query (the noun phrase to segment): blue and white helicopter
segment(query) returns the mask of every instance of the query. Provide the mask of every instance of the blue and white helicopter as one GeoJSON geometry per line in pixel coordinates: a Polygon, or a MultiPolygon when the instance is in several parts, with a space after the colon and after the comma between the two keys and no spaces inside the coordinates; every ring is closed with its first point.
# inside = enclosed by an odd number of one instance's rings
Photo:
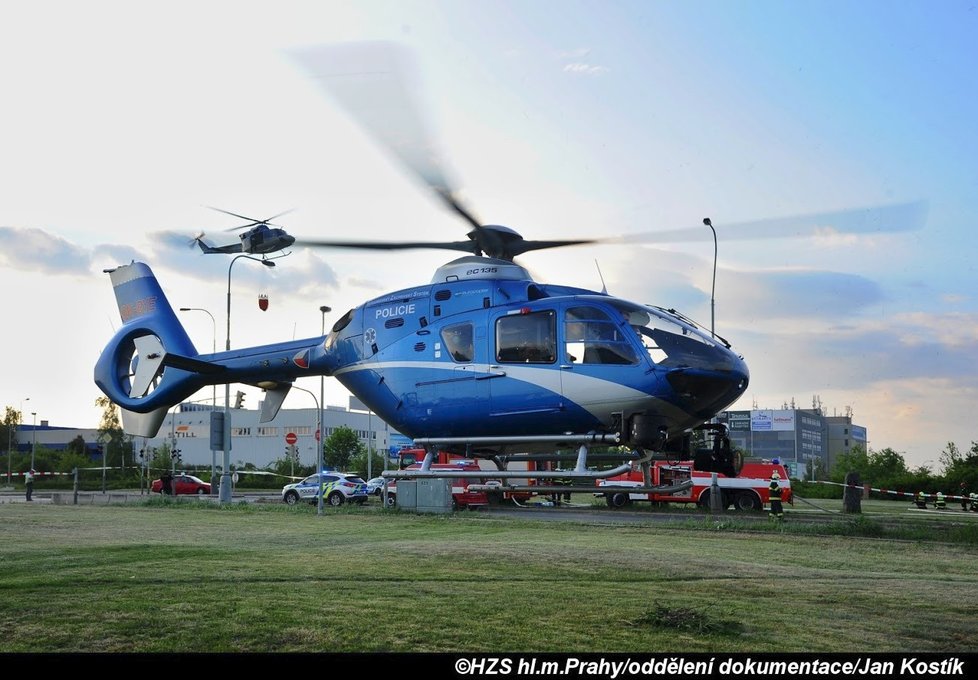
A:
{"type": "MultiPolygon", "coordinates": [[[[236,382],[265,389],[261,421],[273,420],[296,378],[321,375],[334,377],[393,428],[429,450],[451,450],[496,460],[500,477],[608,477],[655,457],[695,457],[696,468],[735,476],[740,466],[722,426],[709,424],[712,418],[746,392],[750,377],[746,362],[726,342],[672,309],[640,304],[580,287],[539,283],[514,258],[535,250],[594,242],[586,240],[527,241],[509,227],[480,224],[444,177],[427,141],[405,146],[405,126],[366,120],[355,99],[385,100],[357,80],[353,96],[335,89],[352,81],[322,78],[333,94],[453,211],[471,226],[467,240],[436,242],[297,241],[297,245],[383,249],[436,248],[467,253],[439,267],[429,283],[383,295],[347,311],[324,336],[209,354],[198,353],[149,267],[140,261],[109,270],[123,324],[103,352],[95,367],[95,383],[122,411],[126,432],[154,437],[169,408],[206,386],[236,382]],[[504,470],[509,453],[546,456],[567,445],[579,447],[574,472],[528,473],[504,470]],[[598,474],[587,469],[588,448],[614,446],[624,461],[618,468],[598,474]],[[691,434],[699,428],[712,438],[712,446],[690,451],[691,434]],[[397,139],[384,138],[389,129],[396,129],[397,139]]],[[[914,216],[915,205],[881,213],[881,218],[914,216]]],[[[383,111],[413,111],[409,105],[390,105],[383,111]]],[[[306,63],[322,63],[321,55],[314,53],[306,63]]],[[[376,75],[378,67],[360,70],[376,75]]]]}

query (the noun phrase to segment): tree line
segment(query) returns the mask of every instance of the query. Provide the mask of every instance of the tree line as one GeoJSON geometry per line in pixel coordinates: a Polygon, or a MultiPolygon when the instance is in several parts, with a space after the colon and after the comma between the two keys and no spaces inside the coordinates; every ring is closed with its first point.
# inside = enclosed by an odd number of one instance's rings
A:
{"type": "MultiPolygon", "coordinates": [[[[966,494],[978,491],[978,441],[972,441],[969,451],[961,451],[954,442],[948,442],[939,455],[940,469],[936,472],[924,465],[911,469],[902,454],[888,447],[878,451],[855,446],[849,453],[838,456],[829,473],[829,480],[839,484],[844,483],[848,472],[856,472],[864,486],[914,494],[920,492],[933,494],[939,491],[949,495],[959,495],[964,488],[966,494]]],[[[797,493],[814,497],[841,497],[842,487],[821,485],[809,482],[796,487],[797,493]]],[[[906,497],[888,493],[885,497],[906,501],[906,497]]]]}
{"type": "MultiPolygon", "coordinates": [[[[935,472],[925,465],[910,469],[902,454],[891,448],[877,450],[855,447],[848,453],[839,455],[829,473],[829,480],[841,484],[849,472],[857,472],[864,485],[893,491],[956,494],[963,488],[969,493],[978,491],[978,441],[971,441],[970,449],[963,451],[953,442],[948,442],[938,458],[941,469],[935,472]]],[[[169,469],[174,465],[167,443],[150,451],[134,452],[131,437],[123,433],[117,406],[105,397],[99,397],[95,402],[103,411],[96,437],[108,468],[121,468],[112,475],[114,488],[138,482],[144,462],[153,470],[169,469]]],[[[340,425],[323,442],[324,465],[331,469],[367,475],[367,448],[352,429],[340,425]]],[[[79,435],[62,450],[54,450],[41,446],[36,449],[34,468],[40,472],[70,473],[74,468],[90,468],[103,463],[99,455],[94,461],[83,438],[79,435]]],[[[301,465],[286,455],[260,469],[284,477],[303,477],[316,471],[314,465],[301,465]]],[[[20,411],[7,405],[0,427],[0,446],[7,448],[20,424],[20,411]]],[[[797,487],[798,493],[814,497],[841,496],[841,487],[806,482],[797,487]]],[[[9,452],[11,469],[18,477],[30,464],[31,453],[9,452]]],[[[371,467],[375,474],[384,468],[385,458],[383,452],[372,452],[371,467]]],[[[267,479],[245,475],[240,483],[243,487],[268,485],[267,479]]],[[[260,470],[253,464],[239,462],[235,467],[241,471],[260,470]]],[[[210,466],[195,466],[209,476],[210,466]]],[[[176,468],[190,471],[193,467],[177,463],[176,468]]]]}

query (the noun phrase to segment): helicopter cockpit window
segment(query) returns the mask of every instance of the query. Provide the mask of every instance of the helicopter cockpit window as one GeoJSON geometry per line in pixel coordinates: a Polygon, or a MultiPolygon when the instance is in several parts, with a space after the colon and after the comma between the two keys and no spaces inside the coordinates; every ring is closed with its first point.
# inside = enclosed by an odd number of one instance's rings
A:
{"type": "Polygon", "coordinates": [[[449,326],[442,330],[441,335],[445,347],[452,359],[458,362],[470,362],[474,360],[473,327],[471,323],[465,323],[449,326]]]}
{"type": "Polygon", "coordinates": [[[564,318],[566,361],[573,363],[596,364],[634,364],[638,362],[638,356],[619,326],[614,323],[607,313],[598,308],[581,306],[568,308],[565,312],[564,318]]]}
{"type": "Polygon", "coordinates": [[[499,318],[496,323],[496,358],[498,362],[519,363],[553,363],[556,359],[555,311],[550,310],[541,312],[509,315],[499,318]]]}
{"type": "Polygon", "coordinates": [[[620,302],[615,305],[640,339],[654,363],[669,366],[695,366],[704,362],[708,355],[710,366],[714,365],[716,357],[708,349],[718,347],[710,338],[691,325],[654,308],[625,304],[620,302]]]}

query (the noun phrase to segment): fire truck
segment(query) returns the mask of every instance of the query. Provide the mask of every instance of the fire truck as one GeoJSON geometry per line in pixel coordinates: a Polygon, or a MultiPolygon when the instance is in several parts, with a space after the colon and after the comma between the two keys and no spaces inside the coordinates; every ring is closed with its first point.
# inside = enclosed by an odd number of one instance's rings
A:
{"type": "MultiPolygon", "coordinates": [[[[497,468],[492,462],[484,459],[472,460],[460,455],[438,450],[431,465],[431,470],[480,470],[486,472],[486,479],[453,479],[453,508],[473,508],[490,504],[497,504],[504,500],[526,500],[532,495],[528,492],[492,490],[494,485],[499,486],[499,482],[487,481],[497,468]],[[483,487],[479,490],[469,489],[470,485],[474,487],[483,487]]],[[[398,469],[420,470],[426,451],[420,448],[405,448],[398,453],[398,469]]],[[[388,506],[394,505],[396,496],[396,480],[389,480],[388,485],[388,506]]],[[[535,463],[517,462],[510,464],[510,469],[535,469],[535,463]]],[[[512,480],[527,485],[532,485],[535,480],[529,479],[512,480]]]]}
{"type": "MultiPolygon", "coordinates": [[[[478,479],[459,479],[452,479],[452,501],[453,509],[475,508],[489,505],[488,495],[483,491],[470,491],[468,487],[472,484],[484,484],[484,480],[478,479]]],[[[431,466],[431,470],[461,470],[476,471],[481,469],[476,461],[453,456],[445,452],[439,452],[431,466]]],[[[404,449],[398,454],[399,462],[398,469],[406,469],[413,470],[420,469],[425,453],[424,449],[404,449]]],[[[396,480],[389,480],[388,485],[387,505],[393,507],[396,503],[396,480]]]]}
{"type": "MultiPolygon", "coordinates": [[[[649,501],[654,504],[667,503],[695,503],[703,507],[709,507],[712,473],[693,470],[693,461],[654,461],[650,466],[651,486],[673,486],[688,481],[692,481],[692,487],[672,494],[660,493],[634,493],[618,490],[596,493],[595,496],[604,496],[610,507],[623,507],[634,501],[649,501]]],[[[717,473],[718,485],[721,490],[723,507],[747,511],[759,511],[770,501],[769,487],[773,472],[777,473],[782,491],[782,502],[793,503],[790,481],[785,466],[774,460],[745,460],[738,477],[728,477],[722,473],[717,473]]],[[[598,480],[597,487],[646,487],[641,469],[634,466],[630,472],[611,478],[598,480]]]]}

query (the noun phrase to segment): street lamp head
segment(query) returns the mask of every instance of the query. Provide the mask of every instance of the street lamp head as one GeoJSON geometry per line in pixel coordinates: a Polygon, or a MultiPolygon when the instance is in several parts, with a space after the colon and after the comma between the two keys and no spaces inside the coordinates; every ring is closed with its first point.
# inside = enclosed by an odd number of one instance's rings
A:
{"type": "Polygon", "coordinates": [[[331,307],[324,305],[319,307],[320,310],[323,314],[327,313],[331,311],[331,307]]]}
{"type": "Polygon", "coordinates": [[[275,262],[265,259],[263,259],[259,261],[264,265],[268,267],[274,267],[276,266],[275,262]]]}
{"type": "Polygon", "coordinates": [[[708,217],[703,219],[703,223],[704,225],[712,227],[711,219],[708,217]]]}

